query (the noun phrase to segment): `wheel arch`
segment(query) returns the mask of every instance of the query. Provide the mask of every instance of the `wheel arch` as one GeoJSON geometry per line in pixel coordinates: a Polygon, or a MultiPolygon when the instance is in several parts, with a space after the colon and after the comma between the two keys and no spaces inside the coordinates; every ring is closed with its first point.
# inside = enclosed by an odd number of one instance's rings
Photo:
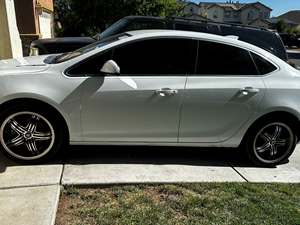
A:
{"type": "Polygon", "coordinates": [[[42,100],[40,98],[21,97],[17,98],[14,98],[6,99],[6,101],[1,102],[0,105],[0,112],[6,108],[17,104],[22,104],[26,103],[33,104],[38,104],[42,105],[49,110],[51,110],[54,114],[58,116],[59,121],[61,122],[66,136],[67,134],[67,140],[69,143],[70,139],[70,130],[69,121],[68,119],[60,109],[55,104],[51,103],[48,103],[52,101],[48,101],[42,100]]]}
{"type": "Polygon", "coordinates": [[[282,119],[283,118],[288,121],[293,122],[295,131],[299,141],[300,135],[300,121],[298,117],[293,113],[291,111],[287,111],[281,110],[279,111],[275,111],[266,113],[262,115],[255,120],[250,125],[246,130],[245,134],[244,134],[241,142],[240,145],[243,145],[247,137],[254,127],[263,122],[264,120],[272,118],[282,119]]]}

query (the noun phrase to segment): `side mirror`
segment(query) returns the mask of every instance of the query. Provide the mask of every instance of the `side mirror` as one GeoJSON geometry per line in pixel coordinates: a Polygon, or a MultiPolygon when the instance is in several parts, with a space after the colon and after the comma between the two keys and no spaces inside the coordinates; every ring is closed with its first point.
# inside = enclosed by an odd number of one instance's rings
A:
{"type": "Polygon", "coordinates": [[[103,66],[100,71],[101,73],[110,74],[120,74],[120,68],[116,62],[112,60],[110,60],[106,62],[103,66]]]}

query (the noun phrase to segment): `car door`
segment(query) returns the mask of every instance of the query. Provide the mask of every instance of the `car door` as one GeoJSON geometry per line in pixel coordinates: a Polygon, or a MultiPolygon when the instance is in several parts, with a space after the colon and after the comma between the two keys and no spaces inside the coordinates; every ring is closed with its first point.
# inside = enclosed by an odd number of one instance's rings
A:
{"type": "Polygon", "coordinates": [[[199,41],[197,65],[196,74],[188,76],[182,111],[180,129],[180,142],[200,142],[213,143],[225,141],[235,134],[242,126],[253,114],[264,96],[265,88],[262,78],[258,74],[259,72],[250,54],[247,50],[224,44],[204,41],[199,41]]]}
{"type": "Polygon", "coordinates": [[[186,81],[186,75],[192,71],[195,65],[196,51],[196,41],[187,39],[157,38],[153,38],[130,42],[113,48],[94,58],[92,63],[87,61],[88,66],[84,66],[88,72],[94,64],[101,64],[110,59],[115,61],[120,68],[121,73],[118,75],[108,75],[89,74],[90,78],[88,78],[85,85],[82,85],[82,99],[81,103],[82,107],[81,116],[82,132],[84,141],[91,142],[178,142],[179,115],[186,81]]]}

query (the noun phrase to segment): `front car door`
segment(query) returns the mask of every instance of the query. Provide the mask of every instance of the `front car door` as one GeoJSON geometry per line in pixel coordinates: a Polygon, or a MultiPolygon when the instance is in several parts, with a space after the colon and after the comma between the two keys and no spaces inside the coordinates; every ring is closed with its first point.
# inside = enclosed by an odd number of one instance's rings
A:
{"type": "Polygon", "coordinates": [[[84,141],[89,142],[178,142],[179,116],[186,80],[186,75],[194,69],[196,56],[196,41],[187,39],[157,38],[153,38],[126,43],[108,50],[85,62],[87,65],[79,65],[82,74],[86,72],[89,76],[82,88],[82,99],[81,103],[82,107],[81,116],[82,132],[84,141]],[[120,67],[121,75],[105,75],[97,74],[97,71],[90,72],[90,68],[94,65],[104,64],[104,62],[111,59],[114,60],[120,67]]]}
{"type": "Polygon", "coordinates": [[[188,76],[180,126],[180,142],[192,143],[196,142],[209,143],[213,143],[222,142],[232,137],[255,112],[256,108],[261,101],[264,95],[265,87],[262,79],[250,53],[246,50],[225,44],[205,41],[199,41],[197,65],[196,75],[188,76]]]}

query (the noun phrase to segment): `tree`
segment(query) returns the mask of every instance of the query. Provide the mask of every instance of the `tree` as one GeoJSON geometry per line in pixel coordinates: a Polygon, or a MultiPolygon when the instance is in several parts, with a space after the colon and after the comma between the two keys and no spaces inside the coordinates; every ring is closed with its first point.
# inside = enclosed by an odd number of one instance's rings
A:
{"type": "Polygon", "coordinates": [[[55,9],[56,17],[55,15],[56,25],[60,22],[61,26],[56,26],[56,34],[59,36],[74,36],[93,35],[98,32],[102,31],[109,25],[126,16],[131,15],[158,16],[164,17],[174,15],[179,15],[181,10],[182,5],[176,1],[178,0],[84,0],[86,1],[78,0],[55,0],[55,9]]]}
{"type": "Polygon", "coordinates": [[[277,23],[276,24],[276,28],[279,33],[282,33],[286,32],[286,31],[288,27],[284,20],[283,19],[279,19],[277,23]]]}

